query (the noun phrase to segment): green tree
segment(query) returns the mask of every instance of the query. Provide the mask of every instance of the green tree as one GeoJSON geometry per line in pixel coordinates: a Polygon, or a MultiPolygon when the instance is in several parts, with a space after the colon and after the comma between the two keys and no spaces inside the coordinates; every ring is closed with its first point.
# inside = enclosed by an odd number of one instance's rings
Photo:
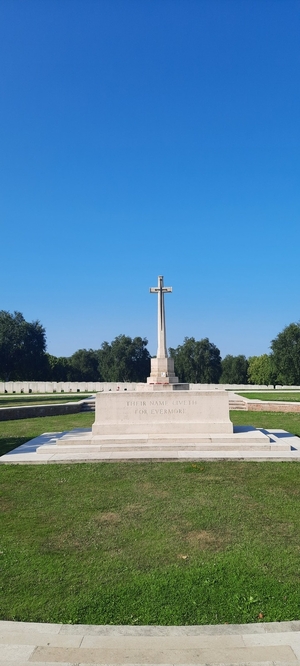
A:
{"type": "Polygon", "coordinates": [[[113,340],[111,344],[104,342],[98,352],[99,364],[99,371],[103,381],[117,381],[144,382],[150,373],[150,355],[146,347],[148,343],[146,338],[137,337],[133,338],[123,335],[119,335],[113,340]]]}
{"type": "Polygon", "coordinates": [[[13,380],[35,380],[44,379],[47,368],[47,361],[45,352],[46,348],[46,339],[45,330],[39,321],[26,322],[23,316],[19,311],[12,314],[6,311],[0,311],[0,376],[4,381],[13,380]]]}
{"type": "Polygon", "coordinates": [[[219,349],[207,338],[197,341],[192,336],[191,338],[185,337],[183,344],[175,348],[169,348],[169,354],[174,360],[175,373],[178,377],[180,382],[195,383],[218,383],[221,375],[221,358],[219,349]]]}
{"type": "Polygon", "coordinates": [[[252,384],[265,385],[276,384],[276,378],[272,356],[267,354],[264,354],[260,356],[254,356],[249,358],[248,375],[249,382],[252,384]]]}
{"type": "Polygon", "coordinates": [[[248,381],[247,371],[248,369],[248,361],[244,355],[233,356],[228,354],[222,361],[222,374],[220,379],[220,383],[227,384],[246,384],[248,381]]]}
{"type": "Polygon", "coordinates": [[[288,385],[300,385],[300,322],[296,323],[292,323],[283,330],[271,343],[272,355],[272,360],[275,370],[277,383],[288,385]]]}
{"type": "Polygon", "coordinates": [[[47,362],[48,370],[47,375],[48,381],[61,382],[72,381],[72,369],[69,357],[57,357],[53,355],[47,354],[47,362]]]}
{"type": "Polygon", "coordinates": [[[71,356],[69,360],[70,368],[73,381],[87,381],[91,382],[96,381],[100,381],[99,362],[99,354],[97,351],[90,349],[88,350],[84,349],[80,349],[71,356]]]}

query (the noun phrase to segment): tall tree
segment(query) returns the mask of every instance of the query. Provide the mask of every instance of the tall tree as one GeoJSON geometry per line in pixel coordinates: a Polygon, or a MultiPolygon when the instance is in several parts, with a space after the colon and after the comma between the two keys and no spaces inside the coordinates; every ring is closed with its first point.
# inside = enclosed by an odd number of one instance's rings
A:
{"type": "Polygon", "coordinates": [[[175,373],[178,377],[180,382],[195,383],[218,383],[221,375],[221,361],[220,350],[207,338],[197,341],[192,336],[191,338],[185,337],[183,344],[178,346],[176,349],[172,348],[169,349],[170,356],[174,359],[175,373]]]}
{"type": "Polygon", "coordinates": [[[248,369],[248,379],[251,384],[265,385],[276,384],[276,376],[273,363],[272,356],[267,354],[262,354],[264,355],[250,357],[248,360],[249,364],[248,369]]]}
{"type": "Polygon", "coordinates": [[[69,357],[57,357],[53,355],[46,354],[47,358],[48,371],[47,375],[48,381],[59,382],[72,381],[72,369],[69,357]]]}
{"type": "Polygon", "coordinates": [[[99,370],[103,381],[117,381],[144,382],[150,373],[150,355],[146,347],[148,343],[146,338],[137,337],[133,338],[123,335],[119,335],[110,344],[104,341],[98,353],[99,361],[99,370]]]}
{"type": "Polygon", "coordinates": [[[45,351],[46,349],[46,339],[45,330],[39,321],[26,322],[23,316],[19,311],[12,314],[6,311],[0,311],[0,377],[4,380],[33,380],[44,379],[47,367],[45,351]]]}
{"type": "Polygon", "coordinates": [[[73,381],[86,381],[91,382],[96,381],[100,381],[101,379],[98,365],[99,361],[98,352],[93,350],[80,349],[71,356],[69,360],[71,372],[72,377],[73,381]]]}
{"type": "Polygon", "coordinates": [[[283,329],[271,343],[272,355],[272,360],[275,370],[277,383],[289,385],[300,385],[300,322],[296,323],[292,323],[283,329]]]}
{"type": "Polygon", "coordinates": [[[247,369],[248,371],[248,361],[244,355],[233,356],[228,354],[222,361],[222,374],[220,379],[220,383],[227,384],[247,384],[248,382],[247,369]]]}

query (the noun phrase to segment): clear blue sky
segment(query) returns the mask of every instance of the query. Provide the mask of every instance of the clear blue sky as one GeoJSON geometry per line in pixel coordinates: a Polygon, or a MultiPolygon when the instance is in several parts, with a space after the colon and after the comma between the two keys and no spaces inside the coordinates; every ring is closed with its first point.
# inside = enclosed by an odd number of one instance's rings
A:
{"type": "Polygon", "coordinates": [[[299,289],[300,253],[300,0],[67,0],[0,0],[0,180],[1,268],[0,309],[22,312],[27,321],[39,319],[46,329],[49,353],[68,356],[80,348],[97,348],[120,333],[148,337],[150,353],[156,353],[156,297],[149,294],[149,287],[156,285],[159,273],[174,292],[166,297],[168,346],[178,346],[185,336],[207,337],[220,348],[221,353],[253,355],[268,352],[270,341],[289,323],[300,320],[299,289]]]}

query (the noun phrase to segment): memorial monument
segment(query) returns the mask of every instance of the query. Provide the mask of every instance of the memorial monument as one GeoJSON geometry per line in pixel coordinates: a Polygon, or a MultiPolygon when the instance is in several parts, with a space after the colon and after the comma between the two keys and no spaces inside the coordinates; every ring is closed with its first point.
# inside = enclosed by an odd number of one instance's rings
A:
{"type": "Polygon", "coordinates": [[[147,384],[160,384],[165,385],[178,383],[178,379],[175,375],[174,370],[174,360],[167,355],[166,334],[165,316],[164,297],[164,293],[172,293],[172,287],[164,287],[163,282],[163,276],[158,276],[158,287],[150,287],[150,293],[155,293],[158,297],[158,339],[157,356],[151,359],[151,370],[150,377],[147,378],[147,384]]]}
{"type": "MultiPolygon", "coordinates": [[[[258,430],[241,427],[234,432],[229,415],[229,396],[227,391],[220,389],[204,390],[200,388],[189,390],[189,384],[180,384],[174,372],[174,360],[167,355],[164,295],[172,291],[172,287],[164,287],[163,276],[158,276],[158,286],[150,288],[150,292],[158,295],[158,341],[157,356],[151,359],[151,372],[146,384],[138,384],[133,391],[108,391],[95,394],[95,421],[90,432],[73,431],[55,440],[55,447],[51,446],[51,450],[65,451],[81,454],[88,450],[102,455],[108,459],[150,459],[155,458],[178,459],[181,451],[183,457],[201,457],[200,451],[208,453],[217,449],[224,452],[233,449],[244,448],[256,449],[271,448],[269,437],[258,430]]],[[[41,452],[45,453],[45,447],[41,447],[41,452]]]]}

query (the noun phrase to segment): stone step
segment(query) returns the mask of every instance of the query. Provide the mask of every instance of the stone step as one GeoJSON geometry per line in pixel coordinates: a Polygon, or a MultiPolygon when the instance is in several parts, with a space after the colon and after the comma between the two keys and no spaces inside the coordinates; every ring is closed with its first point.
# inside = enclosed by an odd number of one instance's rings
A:
{"type": "Polygon", "coordinates": [[[104,444],[100,445],[77,443],[73,443],[56,446],[49,446],[45,445],[36,450],[40,454],[56,453],[63,454],[76,453],[90,455],[93,453],[108,453],[124,455],[127,457],[132,453],[135,457],[139,452],[143,455],[148,454],[149,457],[164,454],[169,455],[176,451],[188,451],[192,453],[203,452],[208,451],[212,452],[245,451],[290,451],[290,446],[286,443],[278,442],[266,442],[259,444],[255,442],[240,443],[236,442],[220,443],[206,443],[194,445],[190,444],[182,445],[179,448],[176,444],[170,445],[162,444],[158,446],[150,443],[145,445],[125,446],[121,446],[117,444],[108,446],[104,444]]]}
{"type": "Polygon", "coordinates": [[[59,447],[65,445],[77,444],[83,446],[105,446],[112,447],[116,446],[125,447],[156,446],[158,447],[163,446],[172,447],[176,446],[185,447],[191,446],[196,447],[203,444],[207,445],[236,444],[261,444],[269,443],[269,437],[259,431],[254,430],[246,433],[223,434],[186,435],[187,436],[175,435],[150,435],[118,435],[120,436],[98,435],[92,436],[90,433],[82,435],[68,435],[56,440],[56,445],[59,447]]]}
{"type": "Polygon", "coordinates": [[[151,666],[170,666],[174,664],[185,666],[214,666],[222,664],[226,666],[243,664],[249,666],[299,666],[299,621],[283,622],[268,622],[239,625],[167,626],[133,626],[78,625],[46,623],[1,621],[1,645],[0,662],[1,666],[65,666],[76,663],[82,666],[103,666],[107,664],[151,666]]]}
{"type": "Polygon", "coordinates": [[[222,447],[202,447],[198,449],[186,448],[179,449],[175,447],[173,449],[162,447],[158,449],[151,448],[143,449],[124,449],[120,450],[116,449],[111,449],[107,450],[101,447],[95,450],[84,447],[64,447],[58,448],[44,447],[44,454],[49,455],[66,456],[67,459],[72,459],[73,456],[84,456],[87,460],[95,458],[123,460],[130,459],[152,460],[159,459],[173,459],[201,457],[225,457],[234,454],[241,458],[250,453],[260,456],[264,453],[266,454],[286,454],[290,450],[282,447],[266,446],[260,447],[256,445],[252,447],[240,447],[236,446],[220,448],[222,447]]]}
{"type": "Polygon", "coordinates": [[[240,410],[247,411],[247,405],[245,401],[243,400],[229,400],[229,410],[240,410]]]}
{"type": "MultiPolygon", "coordinates": [[[[95,435],[89,438],[90,443],[96,445],[106,445],[110,446],[115,444],[128,446],[143,445],[151,445],[158,446],[162,445],[167,446],[175,446],[173,445],[187,446],[191,445],[196,447],[201,444],[225,444],[233,442],[243,444],[248,442],[262,444],[266,442],[269,443],[269,437],[260,431],[254,429],[249,431],[236,432],[232,433],[210,433],[178,435],[161,434],[157,435],[140,434],[130,435],[95,435]]],[[[88,436],[80,438],[83,442],[87,443],[88,436]]],[[[61,439],[62,443],[67,440],[61,439]]],[[[75,435],[73,441],[77,439],[75,435]]]]}
{"type": "Polygon", "coordinates": [[[81,411],[83,412],[87,412],[91,411],[95,412],[95,401],[94,399],[92,400],[87,400],[82,403],[82,407],[81,411]]]}

